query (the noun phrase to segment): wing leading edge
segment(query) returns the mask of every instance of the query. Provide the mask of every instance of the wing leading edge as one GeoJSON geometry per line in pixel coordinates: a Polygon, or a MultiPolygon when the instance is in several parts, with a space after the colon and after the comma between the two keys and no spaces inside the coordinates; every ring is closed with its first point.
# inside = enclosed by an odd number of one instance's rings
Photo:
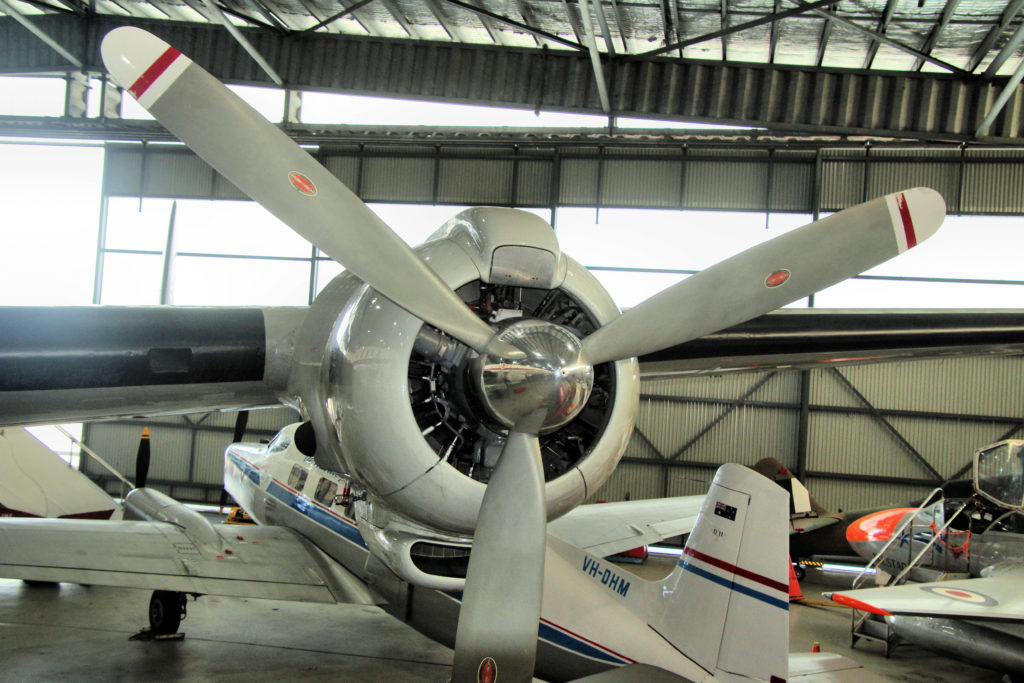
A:
{"type": "Polygon", "coordinates": [[[831,598],[836,602],[875,614],[956,618],[965,619],[1024,620],[1024,567],[1016,566],[987,577],[894,586],[832,593],[831,598]]]}

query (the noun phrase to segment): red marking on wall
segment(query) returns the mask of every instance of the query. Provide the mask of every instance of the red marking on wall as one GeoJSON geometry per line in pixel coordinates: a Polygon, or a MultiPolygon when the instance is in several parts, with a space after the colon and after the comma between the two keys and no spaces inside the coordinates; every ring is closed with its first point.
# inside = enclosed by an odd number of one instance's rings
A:
{"type": "Polygon", "coordinates": [[[148,89],[181,54],[178,50],[169,46],[136,80],[128,89],[131,94],[138,100],[148,89]]]}

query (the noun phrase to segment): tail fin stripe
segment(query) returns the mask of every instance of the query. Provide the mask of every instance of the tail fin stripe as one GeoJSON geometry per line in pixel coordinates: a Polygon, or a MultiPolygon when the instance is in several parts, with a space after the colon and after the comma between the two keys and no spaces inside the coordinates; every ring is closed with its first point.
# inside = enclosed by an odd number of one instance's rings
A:
{"type": "Polygon", "coordinates": [[[788,611],[789,607],[788,600],[784,601],[770,596],[745,586],[737,584],[726,578],[720,577],[700,568],[685,562],[682,566],[684,570],[711,581],[724,587],[783,610],[788,611]]]}
{"type": "MultiPolygon", "coordinates": [[[[768,587],[779,591],[788,594],[789,586],[786,584],[741,568],[701,552],[690,547],[685,547],[684,553],[698,560],[768,587]]],[[[685,560],[679,564],[686,566],[685,560]]]]}

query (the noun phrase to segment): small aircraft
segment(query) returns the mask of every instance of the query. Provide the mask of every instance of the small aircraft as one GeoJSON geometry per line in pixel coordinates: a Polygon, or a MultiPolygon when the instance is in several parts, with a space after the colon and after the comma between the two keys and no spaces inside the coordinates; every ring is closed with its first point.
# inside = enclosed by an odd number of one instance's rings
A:
{"type": "MultiPolygon", "coordinates": [[[[623,314],[589,271],[561,251],[552,227],[533,213],[481,206],[457,215],[414,251],[331,173],[181,52],[145,31],[126,26],[106,34],[101,51],[110,74],[166,127],[231,182],[345,268],[307,308],[84,307],[0,308],[0,424],[24,424],[290,405],[307,421],[282,433],[266,450],[231,447],[226,468],[228,484],[254,518],[270,524],[227,533],[147,487],[129,494],[125,508],[138,520],[104,530],[45,519],[0,523],[4,575],[153,588],[154,625],[180,616],[182,592],[390,604],[398,611],[427,602],[445,622],[423,628],[455,633],[454,680],[574,676],[566,661],[606,668],[638,662],[696,679],[787,678],[784,635],[786,564],[782,542],[758,542],[735,530],[759,522],[761,497],[784,493],[729,466],[719,475],[680,568],[654,590],[622,574],[600,559],[624,534],[631,549],[693,512],[645,515],[642,504],[577,514],[571,512],[607,480],[621,456],[638,412],[638,356],[659,363],[675,358],[699,372],[1024,349],[1024,322],[1020,313],[768,313],[913,248],[936,231],[946,214],[942,196],[926,187],[901,191],[846,209],[734,256],[657,294],[623,314]],[[680,590],[698,579],[708,584],[689,593],[701,618],[679,620],[680,590]],[[150,548],[133,564],[112,552],[128,531],[132,549],[150,548]],[[105,567],[80,567],[93,544],[109,544],[105,567]],[[566,580],[593,600],[561,602],[566,580]],[[632,519],[625,529],[604,519],[615,510],[632,519]],[[578,527],[569,544],[555,533],[565,525],[578,527]],[[610,628],[635,640],[621,644],[610,628]]],[[[818,659],[810,668],[790,663],[789,676],[832,666],[818,659]]]]}
{"type": "Polygon", "coordinates": [[[845,533],[849,523],[861,517],[861,513],[848,513],[829,511],[818,502],[798,478],[776,458],[764,458],[751,467],[755,471],[778,484],[790,494],[790,554],[793,559],[806,559],[818,555],[843,556],[855,556],[855,552],[847,541],[845,533]]]}
{"type": "Polygon", "coordinates": [[[832,600],[882,618],[898,637],[982,667],[1024,676],[1024,457],[1024,440],[1007,440],[977,450],[974,461],[974,496],[967,499],[945,499],[917,508],[894,508],[867,515],[849,526],[846,537],[857,552],[900,581],[904,576],[927,581],[832,593],[832,600]]]}

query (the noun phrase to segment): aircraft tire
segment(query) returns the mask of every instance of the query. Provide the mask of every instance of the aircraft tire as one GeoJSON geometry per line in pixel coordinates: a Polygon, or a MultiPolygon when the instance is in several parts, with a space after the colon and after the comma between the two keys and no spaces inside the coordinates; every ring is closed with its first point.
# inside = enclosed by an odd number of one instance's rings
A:
{"type": "Polygon", "coordinates": [[[154,591],[149,604],[149,619],[151,632],[155,635],[166,635],[176,633],[185,612],[185,594],[172,591],[154,591]]]}

